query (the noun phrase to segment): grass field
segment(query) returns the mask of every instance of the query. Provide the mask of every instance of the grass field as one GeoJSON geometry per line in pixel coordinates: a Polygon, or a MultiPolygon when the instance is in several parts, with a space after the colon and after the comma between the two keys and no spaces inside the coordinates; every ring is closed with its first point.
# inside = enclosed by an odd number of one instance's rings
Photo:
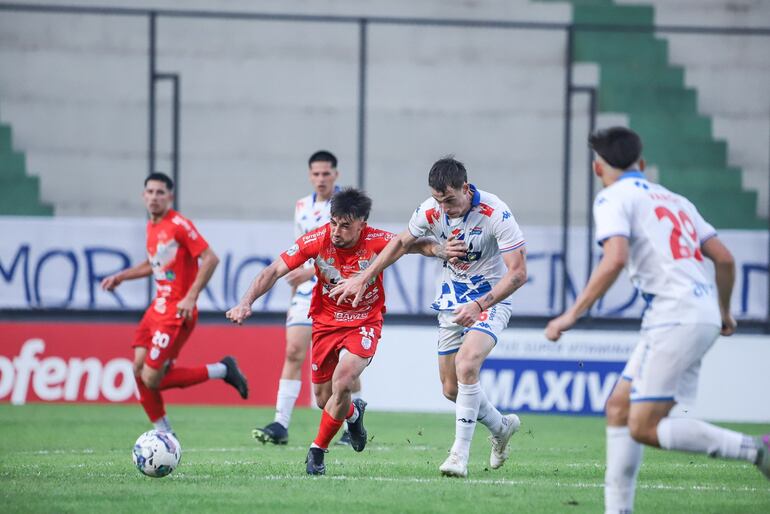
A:
{"type": "MultiPolygon", "coordinates": [[[[183,448],[182,464],[173,475],[162,479],[145,478],[132,466],[130,450],[136,437],[149,428],[138,406],[51,405],[39,404],[16,407],[0,404],[0,512],[330,512],[339,513],[398,512],[511,512],[516,513],[601,512],[603,507],[604,428],[602,419],[525,415],[521,432],[512,438],[513,457],[501,470],[487,470],[489,448],[484,427],[479,426],[474,441],[468,480],[442,478],[437,470],[453,440],[453,416],[367,412],[366,422],[371,442],[361,455],[343,447],[333,447],[327,457],[328,474],[324,477],[307,477],[303,467],[308,444],[315,434],[320,412],[302,409],[295,413],[288,447],[263,446],[251,440],[251,426],[272,421],[272,409],[257,409],[171,406],[169,413],[183,448]]],[[[704,457],[647,449],[641,471],[635,512],[770,513],[770,484],[753,466],[738,462],[715,461],[704,457]]],[[[770,432],[770,425],[728,425],[755,434],[770,432]]]]}

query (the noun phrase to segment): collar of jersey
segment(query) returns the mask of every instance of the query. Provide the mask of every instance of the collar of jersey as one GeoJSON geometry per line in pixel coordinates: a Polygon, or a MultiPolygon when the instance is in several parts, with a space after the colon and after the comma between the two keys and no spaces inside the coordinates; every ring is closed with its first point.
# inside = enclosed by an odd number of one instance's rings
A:
{"type": "MultiPolygon", "coordinates": [[[[470,191],[473,193],[471,207],[468,211],[463,218],[463,222],[467,221],[467,219],[473,208],[479,205],[480,201],[480,194],[475,185],[469,184],[470,191]]],[[[449,217],[445,214],[446,221],[449,225],[449,217]]]]}
{"type": "MultiPolygon", "coordinates": [[[[313,205],[316,201],[317,193],[314,191],[312,194],[312,203],[313,205]]],[[[338,192],[340,191],[340,187],[336,185],[335,185],[334,189],[333,194],[338,192]]],[[[327,204],[330,201],[331,197],[327,200],[327,204]]]]}
{"type": "Polygon", "coordinates": [[[618,180],[619,181],[620,180],[632,178],[640,178],[646,180],[645,176],[641,171],[637,170],[629,170],[631,171],[626,171],[622,173],[618,180]]]}

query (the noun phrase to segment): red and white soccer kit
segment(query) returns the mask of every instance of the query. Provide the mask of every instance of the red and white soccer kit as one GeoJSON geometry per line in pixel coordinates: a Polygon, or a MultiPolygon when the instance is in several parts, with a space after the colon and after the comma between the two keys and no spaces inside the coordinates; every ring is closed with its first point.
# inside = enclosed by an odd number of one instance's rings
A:
{"type": "Polygon", "coordinates": [[[144,347],[148,350],[145,360],[145,364],[155,369],[160,369],[170,360],[176,358],[180,350],[190,335],[197,321],[198,311],[195,307],[192,320],[187,320],[177,316],[177,303],[186,296],[198,272],[198,258],[209,246],[205,239],[200,235],[192,222],[173,210],[169,211],[158,223],[147,222],[147,253],[157,288],[157,295],[145,313],[136,332],[132,347],[144,347]]]}
{"type": "Polygon", "coordinates": [[[317,281],[313,290],[310,312],[313,321],[312,338],[312,383],[324,383],[330,380],[339,359],[339,352],[343,349],[363,358],[371,358],[375,353],[381,334],[382,316],[385,311],[385,299],[382,274],[368,284],[360,304],[354,308],[350,299],[339,305],[328,296],[330,291],[341,279],[348,278],[367,268],[374,259],[395,236],[391,233],[365,226],[356,245],[351,248],[338,248],[332,244],[330,224],[326,224],[296,240],[295,244],[280,256],[290,269],[296,269],[309,259],[314,259],[317,281]]]}

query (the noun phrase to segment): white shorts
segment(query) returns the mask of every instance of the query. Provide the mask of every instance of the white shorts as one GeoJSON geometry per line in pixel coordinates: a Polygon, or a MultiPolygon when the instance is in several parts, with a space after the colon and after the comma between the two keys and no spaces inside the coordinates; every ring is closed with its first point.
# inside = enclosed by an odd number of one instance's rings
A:
{"type": "Polygon", "coordinates": [[[473,330],[482,332],[491,336],[496,344],[499,335],[507,326],[512,313],[512,308],[510,304],[498,303],[480,314],[479,318],[470,328],[454,323],[453,319],[457,316],[451,311],[440,311],[438,315],[439,326],[438,349],[438,355],[446,355],[458,352],[462,344],[464,335],[469,331],[473,330]]]}
{"type": "Polygon", "coordinates": [[[311,303],[310,299],[310,295],[295,294],[291,300],[290,306],[287,312],[286,323],[286,327],[295,326],[306,326],[310,327],[312,324],[312,319],[308,317],[311,303]]]}
{"type": "Polygon", "coordinates": [[[692,404],[697,394],[698,378],[702,358],[715,342],[719,334],[719,327],[708,324],[686,324],[645,330],[641,331],[641,338],[623,370],[622,378],[631,381],[631,390],[630,397],[632,402],[651,401],[676,401],[677,403],[692,404]]]}

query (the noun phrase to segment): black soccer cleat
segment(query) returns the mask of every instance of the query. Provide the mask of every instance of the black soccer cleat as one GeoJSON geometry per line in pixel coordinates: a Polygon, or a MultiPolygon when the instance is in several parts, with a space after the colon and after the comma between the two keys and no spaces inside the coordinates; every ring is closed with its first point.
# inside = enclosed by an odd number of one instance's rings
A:
{"type": "Polygon", "coordinates": [[[367,432],[363,423],[363,419],[367,402],[360,398],[353,401],[353,403],[358,411],[359,414],[357,419],[354,423],[348,422],[348,430],[351,446],[357,453],[363,451],[367,443],[367,432]]]}
{"type": "Polygon", "coordinates": [[[255,428],[252,432],[253,437],[264,444],[265,443],[270,443],[278,445],[286,445],[288,442],[288,430],[284,426],[277,422],[273,422],[262,428],[255,428]]]}
{"type": "Polygon", "coordinates": [[[335,445],[342,446],[346,446],[350,447],[351,445],[351,441],[349,432],[346,429],[344,432],[343,430],[343,434],[335,443],[335,445]]]}
{"type": "Polygon", "coordinates": [[[325,475],[326,469],[324,462],[324,454],[328,451],[320,448],[310,447],[306,459],[306,470],[308,475],[325,475]]]}
{"type": "Polygon", "coordinates": [[[227,370],[224,379],[225,382],[235,388],[243,399],[248,399],[248,383],[246,378],[240,370],[234,357],[230,356],[225,356],[220,362],[226,366],[227,370]]]}

